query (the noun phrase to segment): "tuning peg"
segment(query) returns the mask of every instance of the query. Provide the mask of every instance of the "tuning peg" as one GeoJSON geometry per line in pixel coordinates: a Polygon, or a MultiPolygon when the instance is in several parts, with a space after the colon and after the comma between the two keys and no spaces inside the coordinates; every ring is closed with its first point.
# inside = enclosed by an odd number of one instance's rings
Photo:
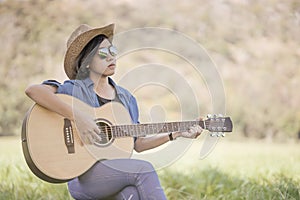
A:
{"type": "Polygon", "coordinates": [[[212,117],[211,113],[210,115],[209,113],[207,116],[208,119],[211,119],[212,117]]]}
{"type": "Polygon", "coordinates": [[[218,117],[224,117],[223,114],[218,114],[218,117]]]}
{"type": "Polygon", "coordinates": [[[213,132],[209,135],[212,137],[224,137],[227,135],[223,132],[213,132]]]}
{"type": "Polygon", "coordinates": [[[213,132],[209,135],[212,137],[216,137],[217,135],[217,133],[213,132]]]}

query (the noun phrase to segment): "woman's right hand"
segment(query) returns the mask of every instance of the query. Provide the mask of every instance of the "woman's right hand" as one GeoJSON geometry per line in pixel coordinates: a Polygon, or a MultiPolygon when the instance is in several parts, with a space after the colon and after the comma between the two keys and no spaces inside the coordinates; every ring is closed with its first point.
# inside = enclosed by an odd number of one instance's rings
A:
{"type": "Polygon", "coordinates": [[[76,128],[79,133],[81,139],[84,144],[93,144],[96,140],[101,141],[101,137],[99,136],[101,132],[91,115],[88,115],[90,114],[78,110],[74,110],[73,114],[73,120],[75,124],[76,128]]]}
{"type": "Polygon", "coordinates": [[[89,144],[93,143],[97,139],[101,141],[100,132],[98,127],[92,117],[92,115],[90,115],[74,108],[74,106],[71,106],[63,101],[55,95],[57,91],[57,87],[48,85],[38,84],[36,85],[32,85],[27,88],[25,92],[28,96],[38,104],[44,107],[49,110],[57,113],[64,117],[68,118],[75,123],[76,127],[79,132],[79,137],[81,138],[80,143],[84,142],[85,144],[89,144]]]}

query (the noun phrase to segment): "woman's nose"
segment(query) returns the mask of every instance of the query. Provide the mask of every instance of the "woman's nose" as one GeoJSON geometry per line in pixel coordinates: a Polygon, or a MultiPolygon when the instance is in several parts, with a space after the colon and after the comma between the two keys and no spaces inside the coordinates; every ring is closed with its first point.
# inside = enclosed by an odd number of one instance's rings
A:
{"type": "Polygon", "coordinates": [[[109,61],[113,60],[115,58],[109,53],[107,56],[106,60],[109,61]]]}

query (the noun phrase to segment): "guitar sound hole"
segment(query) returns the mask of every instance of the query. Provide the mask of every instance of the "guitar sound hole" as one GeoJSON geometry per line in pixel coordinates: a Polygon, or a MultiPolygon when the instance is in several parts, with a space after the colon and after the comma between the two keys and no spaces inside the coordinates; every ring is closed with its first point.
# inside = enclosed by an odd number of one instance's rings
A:
{"type": "Polygon", "coordinates": [[[95,123],[97,124],[100,131],[100,134],[98,134],[99,138],[100,139],[95,139],[94,144],[98,146],[103,146],[107,145],[112,142],[113,138],[112,135],[111,126],[105,122],[101,121],[99,121],[95,123]]]}

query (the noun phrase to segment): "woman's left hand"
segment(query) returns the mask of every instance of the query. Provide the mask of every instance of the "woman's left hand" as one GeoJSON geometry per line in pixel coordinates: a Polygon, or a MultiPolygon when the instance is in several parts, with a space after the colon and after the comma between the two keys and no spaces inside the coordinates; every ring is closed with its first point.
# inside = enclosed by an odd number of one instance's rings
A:
{"type": "Polygon", "coordinates": [[[174,140],[175,139],[179,137],[181,137],[193,139],[197,138],[203,131],[203,130],[199,125],[196,125],[189,127],[188,131],[182,132],[176,132],[172,134],[174,140]]]}
{"type": "Polygon", "coordinates": [[[191,127],[187,130],[189,131],[183,132],[182,131],[180,136],[182,137],[194,139],[196,138],[202,133],[203,129],[198,125],[195,125],[191,127]]]}

